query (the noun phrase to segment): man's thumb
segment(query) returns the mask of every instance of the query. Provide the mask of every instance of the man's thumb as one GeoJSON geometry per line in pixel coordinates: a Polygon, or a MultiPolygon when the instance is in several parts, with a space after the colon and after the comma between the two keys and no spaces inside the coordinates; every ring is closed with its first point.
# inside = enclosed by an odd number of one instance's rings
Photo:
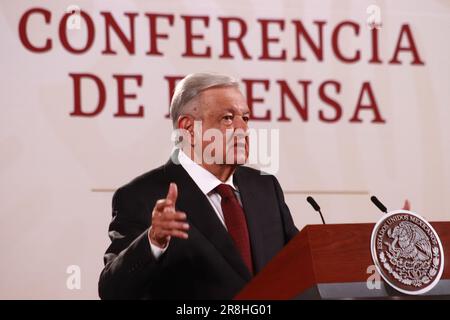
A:
{"type": "Polygon", "coordinates": [[[170,183],[169,188],[167,195],[167,199],[172,201],[172,204],[175,204],[177,199],[178,193],[177,187],[176,183],[170,183]]]}

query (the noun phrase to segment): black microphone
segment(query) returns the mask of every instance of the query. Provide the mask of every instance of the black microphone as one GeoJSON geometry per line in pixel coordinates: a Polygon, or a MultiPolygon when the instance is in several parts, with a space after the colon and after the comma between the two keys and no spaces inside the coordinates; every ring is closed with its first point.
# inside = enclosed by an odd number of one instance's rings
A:
{"type": "Polygon", "coordinates": [[[323,224],[326,224],[322,214],[321,211],[320,207],[314,199],[310,196],[309,195],[306,199],[309,204],[313,207],[313,209],[319,213],[323,224]]]}
{"type": "Polygon", "coordinates": [[[370,198],[371,200],[375,205],[378,209],[385,213],[387,213],[387,208],[380,202],[376,196],[373,196],[370,198]]]}

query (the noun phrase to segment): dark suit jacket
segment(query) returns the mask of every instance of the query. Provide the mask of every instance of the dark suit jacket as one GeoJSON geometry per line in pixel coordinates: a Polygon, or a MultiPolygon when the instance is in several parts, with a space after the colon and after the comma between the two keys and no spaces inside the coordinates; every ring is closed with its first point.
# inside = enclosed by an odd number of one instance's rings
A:
{"type": "MultiPolygon", "coordinates": [[[[99,294],[102,299],[231,299],[251,280],[251,276],[227,232],[208,200],[181,165],[177,165],[169,160],[166,164],[143,175],[117,190],[113,198],[113,218],[109,228],[109,235],[112,241],[104,256],[105,266],[99,278],[99,294]],[[170,182],[175,182],[178,187],[178,197],[175,209],[186,212],[190,227],[188,240],[172,238],[166,252],[156,260],[152,254],[147,234],[151,221],[151,214],[156,201],[166,196],[170,182]]],[[[254,267],[256,274],[268,263],[298,231],[294,224],[279,184],[273,175],[261,175],[260,171],[241,166],[237,168],[234,174],[234,183],[238,187],[248,224],[254,267]]]]}

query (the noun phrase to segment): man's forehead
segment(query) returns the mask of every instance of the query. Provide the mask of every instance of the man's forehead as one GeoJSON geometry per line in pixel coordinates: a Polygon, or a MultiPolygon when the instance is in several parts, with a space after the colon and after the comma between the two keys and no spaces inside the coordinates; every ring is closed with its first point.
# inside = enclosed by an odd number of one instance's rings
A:
{"type": "Polygon", "coordinates": [[[201,103],[206,105],[207,108],[214,107],[216,109],[234,111],[238,110],[242,112],[250,112],[246,102],[245,98],[238,88],[233,86],[227,87],[216,87],[205,90],[201,93],[201,103]]]}
{"type": "Polygon", "coordinates": [[[244,97],[242,93],[237,86],[216,86],[218,87],[213,87],[203,90],[201,94],[205,97],[227,98],[240,97],[244,97]]]}

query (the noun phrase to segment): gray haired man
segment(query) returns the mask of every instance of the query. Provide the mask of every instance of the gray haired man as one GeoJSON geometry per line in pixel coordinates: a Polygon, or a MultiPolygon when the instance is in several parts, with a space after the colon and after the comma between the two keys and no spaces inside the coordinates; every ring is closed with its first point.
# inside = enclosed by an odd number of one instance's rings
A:
{"type": "Polygon", "coordinates": [[[276,178],[244,165],[249,155],[248,123],[251,115],[245,98],[240,91],[236,80],[228,76],[206,73],[196,73],[187,76],[177,84],[171,103],[171,116],[174,129],[180,133],[179,147],[165,165],[143,174],[117,190],[113,198],[113,218],[109,228],[111,243],[104,256],[105,266],[99,279],[99,294],[103,299],[232,299],[298,232],[284,199],[282,190],[276,178]],[[214,136],[214,139],[205,139],[203,135],[214,136]]]}

